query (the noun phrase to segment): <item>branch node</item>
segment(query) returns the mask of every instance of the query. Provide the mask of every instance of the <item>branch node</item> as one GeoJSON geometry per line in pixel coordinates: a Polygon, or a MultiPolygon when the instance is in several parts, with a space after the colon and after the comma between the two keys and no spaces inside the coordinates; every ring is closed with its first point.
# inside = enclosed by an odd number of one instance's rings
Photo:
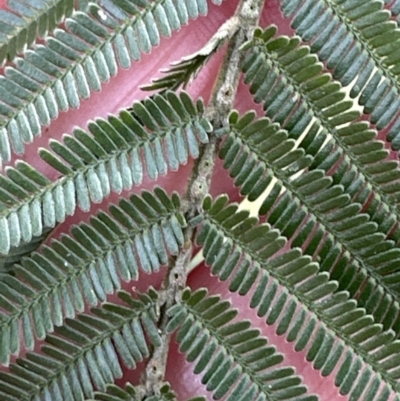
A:
{"type": "MultiPolygon", "coordinates": [[[[240,47],[246,42],[258,23],[264,0],[242,0],[235,15],[223,25],[203,49],[190,57],[195,57],[203,52],[208,53],[217,49],[225,40],[229,38],[228,46],[219,75],[214,87],[210,103],[206,112],[215,130],[222,128],[227,125],[230,112],[233,107],[238,86],[243,56],[240,47]]],[[[184,232],[185,241],[178,255],[170,258],[167,274],[162,285],[159,306],[160,313],[158,327],[161,332],[162,346],[153,350],[142,379],[145,385],[147,395],[159,395],[159,391],[164,379],[170,340],[170,336],[164,332],[169,320],[167,313],[169,308],[180,301],[186,285],[196,232],[196,228],[189,224],[184,232]]],[[[195,162],[182,205],[182,211],[186,216],[187,222],[201,215],[202,202],[209,192],[212,176],[219,147],[220,139],[217,135],[211,135],[209,143],[203,146],[199,157],[195,162]]]]}

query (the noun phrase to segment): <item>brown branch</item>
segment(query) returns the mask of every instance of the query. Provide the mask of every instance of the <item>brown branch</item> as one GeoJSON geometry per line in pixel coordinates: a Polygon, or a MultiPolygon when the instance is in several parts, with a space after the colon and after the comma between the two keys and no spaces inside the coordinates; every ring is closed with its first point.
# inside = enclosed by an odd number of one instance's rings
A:
{"type": "MultiPolygon", "coordinates": [[[[230,32],[234,32],[231,36],[225,57],[212,93],[210,105],[207,109],[207,114],[215,130],[227,124],[230,111],[233,107],[240,78],[243,55],[239,49],[245,41],[249,39],[258,23],[265,0],[242,0],[239,5],[235,16],[229,20],[229,24],[233,24],[237,26],[230,26],[230,32]]],[[[182,293],[186,285],[189,264],[192,257],[192,250],[197,228],[189,225],[184,232],[185,243],[178,255],[170,258],[168,271],[161,289],[160,300],[160,311],[158,325],[161,334],[162,346],[153,350],[142,378],[142,385],[144,389],[144,396],[159,395],[160,386],[164,380],[169,349],[170,337],[165,331],[168,321],[167,310],[176,303],[180,302],[182,293]]],[[[199,157],[196,161],[189,181],[183,205],[183,211],[188,221],[200,214],[202,202],[209,191],[212,176],[219,147],[220,140],[211,134],[209,143],[203,146],[199,157]]]]}

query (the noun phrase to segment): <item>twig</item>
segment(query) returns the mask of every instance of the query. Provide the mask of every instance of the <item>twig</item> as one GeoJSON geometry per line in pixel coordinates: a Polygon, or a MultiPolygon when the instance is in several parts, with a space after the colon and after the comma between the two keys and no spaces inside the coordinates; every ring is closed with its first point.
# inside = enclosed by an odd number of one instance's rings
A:
{"type": "MultiPolygon", "coordinates": [[[[258,23],[265,0],[242,0],[235,15],[230,21],[238,26],[230,40],[218,78],[214,87],[210,104],[206,112],[215,130],[226,125],[230,111],[233,107],[240,76],[240,68],[243,56],[239,50],[243,43],[249,39],[258,23]]],[[[182,293],[186,285],[188,271],[191,258],[196,229],[189,225],[184,232],[185,243],[178,256],[170,258],[168,271],[161,290],[160,315],[158,325],[162,339],[162,346],[154,350],[147,364],[142,380],[145,391],[144,396],[159,395],[159,388],[164,379],[170,340],[170,336],[165,333],[165,328],[168,322],[167,310],[176,303],[180,302],[182,293]]],[[[203,146],[199,157],[195,162],[183,205],[184,212],[188,221],[201,213],[202,201],[209,192],[210,185],[219,146],[220,139],[215,135],[211,135],[209,143],[203,146]]]]}
{"type": "Polygon", "coordinates": [[[234,15],[225,22],[205,45],[201,49],[174,62],[170,63],[170,68],[160,70],[165,76],[153,79],[151,84],[141,86],[140,89],[146,91],[158,90],[163,91],[167,89],[176,90],[181,86],[185,89],[187,85],[193,81],[212,56],[221,49],[226,42],[236,33],[240,26],[240,21],[237,15],[234,15]]]}
{"type": "Polygon", "coordinates": [[[181,294],[186,285],[186,267],[190,261],[192,253],[192,246],[191,241],[186,241],[183,248],[177,256],[170,258],[168,273],[163,283],[161,290],[162,298],[161,300],[162,304],[160,308],[160,316],[158,328],[161,333],[161,339],[162,345],[154,350],[146,366],[144,374],[145,380],[144,384],[145,390],[145,395],[159,395],[160,385],[164,382],[168,353],[170,339],[170,335],[166,333],[166,327],[169,319],[166,312],[172,306],[181,299],[181,294]]]}

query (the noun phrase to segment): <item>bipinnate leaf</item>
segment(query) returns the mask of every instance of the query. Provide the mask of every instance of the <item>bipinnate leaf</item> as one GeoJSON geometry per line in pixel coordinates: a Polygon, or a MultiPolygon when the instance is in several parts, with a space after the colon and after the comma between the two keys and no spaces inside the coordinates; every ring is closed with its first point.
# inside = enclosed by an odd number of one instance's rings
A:
{"type": "Polygon", "coordinates": [[[300,377],[296,375],[293,368],[282,365],[283,357],[274,347],[269,345],[266,338],[261,336],[258,330],[252,329],[250,321],[232,321],[237,315],[237,310],[233,309],[229,301],[223,300],[218,296],[207,296],[207,289],[200,289],[193,292],[188,289],[182,295],[182,304],[175,305],[168,312],[171,317],[167,330],[171,332],[176,330],[176,339],[180,346],[180,351],[185,353],[187,360],[194,363],[194,373],[202,375],[202,382],[208,391],[213,392],[213,398],[217,400],[238,401],[244,399],[251,401],[272,399],[288,400],[294,398],[299,401],[318,401],[318,396],[309,394],[300,377]]]}
{"type": "Polygon", "coordinates": [[[41,347],[41,353],[29,353],[23,358],[17,359],[16,363],[11,364],[9,372],[0,374],[0,394],[4,400],[22,400],[45,399],[80,400],[92,397],[95,389],[103,391],[118,378],[122,377],[122,365],[134,370],[138,362],[149,356],[149,342],[153,346],[160,346],[161,340],[155,325],[156,318],[155,307],[157,300],[157,291],[150,289],[148,293],[141,296],[139,300],[133,298],[130,294],[123,292],[119,294],[124,304],[104,303],[101,308],[93,308],[90,313],[81,314],[76,320],[68,319],[63,326],[56,329],[56,333],[47,336],[45,342],[41,347]]]}
{"type": "Polygon", "coordinates": [[[43,246],[42,250],[22,259],[21,264],[14,266],[13,275],[3,276],[0,285],[0,363],[8,365],[11,354],[18,355],[23,344],[28,351],[34,348],[36,338],[42,339],[62,325],[66,317],[72,319],[85,310],[85,305],[96,306],[99,301],[105,302],[108,295],[120,289],[122,281],[139,280],[139,270],[148,274],[159,271],[161,265],[167,264],[169,255],[178,253],[183,243],[183,229],[186,223],[181,211],[179,196],[175,193],[170,197],[161,188],[156,188],[153,193],[145,191],[139,196],[134,194],[128,199],[121,199],[119,206],[111,205],[108,213],[100,212],[90,220],[90,224],[84,223],[72,227],[71,235],[64,235],[58,240],[53,240],[51,244],[43,246]]]}
{"type": "Polygon", "coordinates": [[[328,272],[320,272],[318,264],[302,253],[301,248],[283,250],[287,240],[268,224],[258,224],[257,219],[249,217],[249,212],[238,211],[238,204],[228,204],[227,196],[221,196],[213,201],[208,197],[204,203],[204,223],[196,241],[202,246],[206,263],[211,267],[211,272],[222,280],[229,282],[229,289],[243,295],[250,295],[249,306],[256,309],[258,316],[263,317],[268,325],[276,324],[277,333],[285,336],[289,342],[294,342],[295,351],[305,350],[308,361],[325,376],[333,374],[341,395],[348,395],[355,400],[359,400],[365,388],[370,388],[370,399],[374,401],[379,387],[382,398],[398,397],[400,359],[398,355],[400,344],[392,330],[387,331],[379,324],[344,291],[337,291],[338,283],[330,279],[328,272]]]}
{"type": "Polygon", "coordinates": [[[164,94],[135,103],[131,113],[125,110],[117,116],[109,116],[107,120],[101,119],[89,122],[88,128],[89,133],[77,128],[72,135],[64,135],[63,143],[55,140],[50,141],[51,151],[42,148],[39,153],[42,159],[61,174],[59,178],[52,182],[37,170],[25,162],[17,162],[16,167],[8,167],[5,175],[0,175],[0,254],[7,255],[11,248],[42,234],[43,230],[53,227],[75,213],[77,207],[86,212],[90,210],[92,203],[99,203],[112,192],[118,193],[141,184],[145,173],[152,181],[171,170],[176,171],[181,164],[186,164],[190,158],[198,158],[200,145],[208,142],[208,134],[212,128],[210,123],[204,115],[204,110],[201,99],[195,104],[186,92],[178,94],[169,91],[164,94]]]}
{"type": "MultiPolygon", "coordinates": [[[[170,37],[172,33],[188,23],[190,18],[195,18],[208,13],[208,5],[206,0],[181,0],[177,2],[170,0],[143,1],[129,0],[123,1],[112,0],[100,2],[101,6],[90,2],[86,11],[76,10],[65,21],[65,27],[55,29],[52,35],[47,37],[44,44],[40,44],[24,52],[23,57],[15,58],[13,65],[5,66],[4,75],[0,76],[0,161],[9,162],[13,153],[21,155],[25,150],[25,144],[30,143],[41,134],[41,125],[47,125],[63,111],[73,108],[78,108],[82,99],[88,99],[92,91],[99,91],[104,83],[117,74],[118,68],[129,68],[132,62],[140,59],[142,53],[149,53],[153,47],[159,45],[162,36],[170,37]]],[[[49,18],[58,20],[67,8],[69,15],[73,1],[52,1],[54,7],[47,12],[58,15],[49,18]]],[[[44,11],[40,24],[47,31],[47,15],[44,11]]],[[[1,22],[4,31],[8,25],[1,22]]],[[[44,7],[41,1],[35,3],[44,7]]]]}

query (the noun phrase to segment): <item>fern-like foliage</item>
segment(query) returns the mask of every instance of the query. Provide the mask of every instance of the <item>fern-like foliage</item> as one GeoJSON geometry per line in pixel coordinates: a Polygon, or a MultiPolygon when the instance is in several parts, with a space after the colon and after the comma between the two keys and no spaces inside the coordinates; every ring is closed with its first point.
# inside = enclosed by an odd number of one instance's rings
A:
{"type": "Polygon", "coordinates": [[[7,9],[0,11],[0,66],[7,59],[11,62],[17,54],[22,52],[26,47],[31,45],[39,38],[44,38],[48,32],[52,32],[59,23],[72,14],[74,6],[74,0],[50,0],[25,2],[17,0],[7,0],[7,9]]]}
{"type": "Polygon", "coordinates": [[[24,58],[17,58],[12,66],[6,66],[4,76],[0,76],[0,153],[0,157],[6,162],[11,159],[12,150],[18,154],[24,153],[24,143],[29,143],[41,133],[41,125],[48,125],[52,119],[57,117],[60,111],[66,111],[70,107],[77,108],[80,104],[80,99],[87,99],[92,91],[99,91],[102,85],[118,72],[118,66],[129,68],[132,60],[139,60],[142,52],[149,53],[152,47],[160,44],[160,36],[171,36],[172,31],[177,30],[190,19],[207,13],[207,2],[203,0],[182,0],[175,4],[172,0],[158,0],[154,2],[129,0],[104,2],[102,7],[91,2],[87,13],[76,11],[65,21],[65,29],[57,28],[53,36],[46,38],[46,45],[39,45],[33,50],[27,50],[24,54],[24,58]]]}
{"type": "Polygon", "coordinates": [[[304,247],[304,252],[317,258],[323,271],[327,271],[335,278],[340,278],[341,289],[349,291],[351,295],[357,294],[362,286],[364,290],[357,301],[375,316],[376,322],[382,322],[385,328],[393,328],[398,336],[400,328],[399,314],[396,312],[399,304],[398,267],[399,250],[379,231],[376,223],[370,220],[369,216],[361,211],[361,205],[351,201],[350,195],[344,191],[343,186],[335,183],[332,177],[328,176],[321,170],[304,171],[311,163],[312,159],[300,148],[294,149],[295,142],[289,136],[287,131],[280,129],[279,124],[272,124],[268,118],[254,120],[254,113],[249,113],[238,119],[237,114],[232,114],[230,133],[221,148],[220,155],[242,193],[253,200],[260,196],[271,183],[270,192],[260,208],[260,215],[267,215],[268,221],[281,231],[291,242],[291,247],[304,247]]]}
{"type": "Polygon", "coordinates": [[[20,337],[24,337],[25,349],[33,349],[35,338],[43,339],[58,326],[62,325],[65,318],[73,318],[85,309],[85,304],[94,306],[100,301],[105,301],[107,295],[121,289],[121,281],[137,280],[139,276],[139,267],[148,274],[158,270],[160,266],[167,263],[169,254],[177,254],[183,243],[182,229],[185,225],[185,219],[179,211],[180,203],[176,193],[171,198],[159,187],[154,194],[144,191],[141,196],[133,195],[129,200],[121,200],[119,206],[111,206],[108,214],[102,212],[92,218],[90,224],[83,223],[72,228],[72,236],[66,235],[49,246],[44,246],[41,253],[34,253],[29,257],[24,258],[21,265],[14,265],[14,276],[6,276],[0,284],[0,305],[3,310],[0,313],[0,363],[8,363],[10,354],[18,355],[21,345],[20,337]]]}
{"type": "MultiPolygon", "coordinates": [[[[299,0],[284,0],[279,2],[285,16],[292,18],[292,26],[303,40],[312,42],[311,49],[318,54],[319,59],[327,63],[328,68],[334,70],[334,78],[339,80],[346,86],[354,81],[351,93],[352,97],[360,96],[359,103],[364,106],[364,112],[371,115],[371,121],[377,124],[378,129],[386,128],[395,117],[395,125],[388,136],[389,140],[394,138],[400,124],[400,119],[396,116],[400,103],[399,93],[400,85],[400,61],[396,49],[399,43],[400,31],[397,23],[391,19],[391,12],[384,9],[384,1],[373,1],[363,2],[355,0],[350,1],[334,0],[321,0],[311,6],[311,2],[299,0]],[[307,23],[313,18],[313,24],[307,23]]],[[[396,14],[396,5],[393,6],[396,14]]]]}
{"type": "Polygon", "coordinates": [[[151,289],[148,294],[143,294],[138,301],[129,294],[121,291],[118,295],[125,305],[106,303],[100,308],[93,308],[90,314],[81,314],[77,320],[67,320],[63,326],[56,329],[56,334],[47,336],[46,342],[41,348],[42,354],[31,353],[10,366],[10,373],[0,373],[0,395],[4,401],[54,400],[76,401],[92,397],[94,389],[106,390],[106,386],[122,375],[121,364],[133,369],[135,365],[149,355],[148,340],[155,346],[160,346],[160,337],[155,325],[156,317],[155,306],[158,294],[151,289]]]}
{"type": "Polygon", "coordinates": [[[400,125],[400,119],[397,112],[400,105],[399,93],[400,89],[400,59],[396,51],[399,43],[400,35],[399,24],[391,17],[399,14],[400,8],[398,1],[392,2],[389,10],[383,8],[388,1],[376,1],[364,3],[357,1],[318,1],[316,14],[308,2],[284,0],[280,2],[284,16],[292,18],[292,26],[303,40],[312,42],[311,49],[318,54],[319,59],[326,62],[328,67],[334,71],[334,78],[339,80],[344,85],[352,84],[351,96],[358,97],[365,113],[371,114],[371,121],[376,123],[378,129],[390,128],[386,137],[391,143],[393,149],[400,150],[400,137],[398,133],[400,125]],[[307,21],[317,16],[317,20],[311,26],[307,21]]]}
{"type": "MultiPolygon", "coordinates": [[[[359,256],[368,257],[362,261],[367,265],[372,261],[373,274],[381,272],[392,287],[397,298],[396,279],[397,261],[400,255],[393,242],[385,240],[387,233],[398,242],[398,227],[392,228],[399,217],[398,206],[398,181],[400,170],[397,162],[387,158],[388,152],[381,141],[375,139],[377,133],[365,122],[358,121],[359,113],[351,110],[352,102],[343,100],[345,95],[337,82],[333,82],[328,74],[321,74],[323,67],[305,46],[299,46],[299,39],[282,37],[274,38],[274,27],[262,32],[256,32],[256,41],[261,47],[253,47],[244,66],[247,81],[256,101],[263,101],[266,114],[287,129],[289,138],[297,139],[302,136],[299,146],[314,158],[309,167],[313,169],[313,174],[318,174],[315,169],[322,169],[327,172],[333,170],[332,179],[336,186],[332,186],[319,201],[327,200],[334,192],[337,199],[336,203],[330,198],[329,210],[339,206],[344,208],[344,213],[341,218],[333,216],[338,222],[352,213],[348,214],[351,209],[361,211],[357,205],[350,206],[345,199],[350,195],[353,201],[365,205],[371,198],[375,199],[365,208],[370,217],[359,215],[344,228],[349,229],[354,225],[360,228],[361,219],[366,223],[357,235],[356,247],[360,251],[359,256]],[[280,73],[286,78],[275,85],[275,81],[280,73]],[[316,120],[304,134],[304,130],[314,116],[316,120]],[[368,241],[360,241],[360,234],[368,235],[368,241]],[[379,264],[384,264],[385,268],[379,270],[379,264]]],[[[320,188],[316,182],[313,188],[305,187],[310,196],[328,186],[330,177],[321,178],[320,188]]],[[[363,292],[366,298],[361,301],[363,306],[368,303],[370,313],[376,306],[376,301],[371,303],[371,292],[376,283],[369,284],[370,291],[363,292]]],[[[395,319],[398,314],[389,313],[377,307],[376,318],[380,321],[385,316],[389,319],[395,319]]],[[[382,308],[390,308],[391,297],[387,298],[385,290],[379,291],[382,308]]],[[[365,272],[364,278],[360,277],[356,280],[358,286],[366,285],[365,272]]],[[[356,287],[353,282],[352,294],[356,294],[360,287],[356,287]]],[[[350,271],[356,271],[358,267],[352,267],[350,271]]],[[[390,327],[391,322],[387,322],[385,326],[390,327]]],[[[274,195],[279,196],[275,190],[274,195]]],[[[312,229],[309,223],[308,229],[312,229]]]]}
{"type": "Polygon", "coordinates": [[[301,137],[300,146],[315,158],[311,168],[321,168],[327,171],[334,169],[338,160],[344,158],[335,179],[347,189],[351,177],[357,176],[359,183],[353,190],[355,200],[363,204],[374,192],[382,199],[380,204],[373,206],[383,209],[381,213],[386,213],[383,229],[388,233],[393,224],[399,217],[398,206],[399,188],[398,181],[400,174],[398,163],[388,160],[388,152],[384,147],[384,143],[375,139],[377,134],[368,123],[359,121],[360,115],[358,111],[351,110],[353,103],[345,99],[345,94],[338,82],[334,82],[329,74],[323,73],[323,66],[306,46],[300,46],[298,38],[274,37],[275,29],[272,27],[263,32],[256,32],[255,45],[248,54],[244,68],[246,79],[257,102],[263,102],[266,115],[282,125],[290,133],[290,137],[297,140],[301,137]],[[314,116],[316,120],[306,132],[304,131],[314,116]],[[278,76],[285,77],[275,85],[278,76]]]}
{"type": "MultiPolygon", "coordinates": [[[[276,26],[258,27],[264,1],[240,0],[238,8],[195,53],[185,56],[145,89],[156,92],[114,115],[89,121],[86,129],[76,128],[58,140],[51,138],[38,149],[39,168],[16,158],[60,112],[76,108],[123,68],[136,68],[132,62],[153,51],[155,58],[162,40],[209,11],[208,0],[104,0],[98,1],[8,0],[6,10],[0,10],[0,143],[0,162],[15,162],[0,174],[0,365],[0,401],[175,401],[183,398],[178,377],[171,344],[175,340],[187,364],[213,398],[229,401],[317,401],[319,397],[307,388],[310,378],[300,376],[284,357],[288,347],[320,373],[321,381],[330,376],[339,393],[352,401],[400,401],[400,164],[395,151],[400,149],[400,0],[280,0],[276,3],[296,34],[278,37],[276,26]],[[185,91],[217,51],[225,53],[208,103],[192,97],[185,91]],[[210,295],[208,288],[193,289],[188,276],[197,256],[218,280],[218,285],[242,297],[210,295]],[[151,190],[137,190],[148,179],[155,181],[189,163],[194,164],[182,195],[155,185],[151,190]],[[245,202],[261,205],[250,213],[214,185],[215,173],[229,175],[245,202]],[[249,307],[246,315],[261,318],[284,341],[275,345],[235,308],[235,301],[249,307]],[[232,110],[241,77],[253,101],[262,105],[263,112],[232,110]],[[132,294],[120,289],[133,280],[144,286],[144,274],[163,279],[157,290],[150,287],[144,295],[129,284],[132,294]],[[126,380],[125,371],[143,367],[140,381],[126,380]],[[122,197],[102,211],[93,211],[112,194],[122,197]],[[69,225],[78,208],[87,214],[87,220],[69,225]],[[43,164],[57,176],[53,178],[43,173],[43,164]],[[117,303],[110,303],[109,296],[118,296],[117,303]],[[224,169],[215,169],[218,157],[224,169]]],[[[195,390],[190,401],[204,401],[201,391],[195,390]]]]}
{"type": "Polygon", "coordinates": [[[14,265],[21,262],[22,258],[25,256],[27,256],[38,249],[51,233],[52,229],[46,229],[42,235],[33,237],[29,242],[23,243],[20,246],[11,248],[9,253],[4,256],[0,256],[0,272],[10,272],[12,273],[14,265]]]}
{"type": "Polygon", "coordinates": [[[343,395],[350,394],[351,399],[358,400],[367,387],[369,399],[373,400],[379,389],[382,399],[391,396],[399,397],[400,359],[398,355],[400,340],[395,340],[394,331],[387,331],[351,299],[346,291],[337,291],[338,283],[329,279],[327,272],[318,272],[318,265],[312,262],[309,256],[303,255],[300,247],[281,253],[286,241],[277,229],[273,229],[267,224],[258,225],[256,218],[250,218],[247,211],[237,212],[237,205],[233,204],[228,205],[226,196],[221,196],[213,202],[208,197],[204,203],[204,225],[197,239],[198,243],[202,245],[206,262],[211,266],[211,271],[222,280],[229,280],[229,289],[245,296],[252,290],[250,306],[257,309],[258,315],[265,317],[267,324],[277,324],[277,333],[286,335],[287,340],[295,343],[296,351],[307,349],[307,359],[326,376],[335,372],[335,383],[343,395]]]}
{"type": "Polygon", "coordinates": [[[307,390],[301,383],[301,379],[295,375],[293,369],[279,366],[283,359],[273,346],[268,345],[266,338],[260,336],[258,330],[252,329],[250,321],[243,321],[232,323],[237,314],[228,301],[223,301],[219,296],[207,297],[206,289],[201,289],[194,292],[187,290],[183,293],[182,303],[171,308],[168,313],[172,317],[166,330],[174,331],[178,328],[176,338],[180,346],[180,351],[185,353],[188,361],[195,362],[194,372],[202,375],[202,383],[206,385],[207,390],[213,392],[213,398],[218,400],[226,396],[226,401],[238,401],[244,399],[251,401],[256,400],[288,400],[294,398],[299,401],[316,401],[317,396],[306,394],[307,390]]]}
{"type": "Polygon", "coordinates": [[[40,156],[51,166],[60,172],[61,176],[54,182],[50,182],[46,177],[25,163],[19,162],[15,168],[10,167],[6,169],[7,176],[0,176],[0,200],[4,206],[0,216],[0,253],[7,254],[12,247],[31,240],[33,236],[41,235],[43,230],[65,220],[66,216],[73,215],[77,206],[84,211],[89,211],[92,203],[99,203],[113,191],[119,193],[124,189],[131,189],[133,185],[142,184],[144,166],[150,179],[155,179],[160,175],[165,175],[169,169],[177,170],[180,164],[186,164],[190,156],[197,157],[199,153],[199,144],[208,142],[208,133],[211,129],[210,124],[203,114],[203,104],[200,100],[196,106],[184,91],[179,95],[169,91],[164,97],[159,95],[134,104],[132,113],[123,110],[118,117],[110,116],[107,120],[99,119],[89,124],[90,134],[76,128],[73,136],[65,135],[62,143],[55,140],[50,141],[52,152],[45,149],[40,150],[40,156]]]}

